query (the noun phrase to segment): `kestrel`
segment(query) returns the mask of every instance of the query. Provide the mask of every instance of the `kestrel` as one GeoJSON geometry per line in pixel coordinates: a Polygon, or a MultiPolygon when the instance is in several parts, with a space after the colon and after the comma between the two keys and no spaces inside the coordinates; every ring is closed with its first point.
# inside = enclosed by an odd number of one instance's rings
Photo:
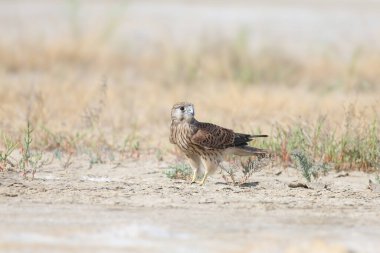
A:
{"type": "Polygon", "coordinates": [[[200,185],[204,184],[209,174],[213,173],[227,155],[250,156],[260,154],[266,154],[265,150],[260,149],[248,146],[248,142],[257,137],[267,137],[267,135],[255,135],[236,133],[232,130],[228,129],[212,124],[197,121],[194,117],[194,108],[193,104],[185,102],[175,104],[172,108],[171,113],[170,142],[178,146],[188,159],[193,171],[193,175],[191,183],[195,183],[194,182],[202,165],[205,170],[204,175],[200,185]]]}

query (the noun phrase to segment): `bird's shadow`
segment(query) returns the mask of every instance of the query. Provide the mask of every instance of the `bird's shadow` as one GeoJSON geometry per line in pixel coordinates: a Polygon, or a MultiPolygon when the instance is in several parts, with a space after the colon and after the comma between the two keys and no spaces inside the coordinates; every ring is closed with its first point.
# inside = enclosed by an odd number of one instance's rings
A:
{"type": "MultiPolygon", "coordinates": [[[[251,188],[255,187],[259,185],[259,182],[245,182],[247,183],[243,183],[239,185],[239,184],[234,185],[237,186],[244,188],[251,188]]],[[[224,182],[217,182],[214,184],[219,185],[231,185],[231,184],[224,182]]]]}
{"type": "Polygon", "coordinates": [[[252,188],[258,186],[259,184],[259,182],[248,182],[241,184],[240,187],[248,188],[252,188]]]}

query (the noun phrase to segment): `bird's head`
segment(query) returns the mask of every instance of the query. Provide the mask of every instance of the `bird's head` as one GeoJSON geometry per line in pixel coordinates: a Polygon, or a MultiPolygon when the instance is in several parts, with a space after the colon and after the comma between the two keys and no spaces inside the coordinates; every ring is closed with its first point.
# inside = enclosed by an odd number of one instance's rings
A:
{"type": "Polygon", "coordinates": [[[194,117],[194,113],[195,113],[193,104],[186,102],[179,102],[181,103],[176,103],[172,108],[171,113],[171,117],[172,121],[178,121],[176,122],[185,121],[191,121],[194,117]]]}

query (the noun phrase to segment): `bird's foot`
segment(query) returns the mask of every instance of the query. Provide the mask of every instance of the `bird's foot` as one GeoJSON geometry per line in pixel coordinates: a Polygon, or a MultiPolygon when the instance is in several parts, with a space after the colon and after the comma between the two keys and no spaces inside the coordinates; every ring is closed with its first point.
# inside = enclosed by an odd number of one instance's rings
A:
{"type": "Polygon", "coordinates": [[[198,182],[199,186],[203,186],[205,184],[205,180],[201,180],[203,181],[198,182]]]}
{"type": "Polygon", "coordinates": [[[202,180],[199,184],[201,186],[203,186],[207,178],[208,174],[207,172],[206,172],[202,180]]]}

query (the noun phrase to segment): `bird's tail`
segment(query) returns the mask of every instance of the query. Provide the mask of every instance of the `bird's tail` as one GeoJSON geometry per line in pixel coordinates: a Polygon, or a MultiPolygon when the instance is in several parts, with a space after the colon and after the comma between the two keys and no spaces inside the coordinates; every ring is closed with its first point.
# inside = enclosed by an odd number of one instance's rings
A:
{"type": "Polygon", "coordinates": [[[265,137],[268,137],[268,135],[250,135],[250,138],[265,137]]]}
{"type": "Polygon", "coordinates": [[[241,156],[245,156],[260,155],[264,155],[270,153],[266,150],[257,148],[248,146],[237,146],[239,147],[235,147],[229,148],[228,153],[231,154],[241,156]]]}

